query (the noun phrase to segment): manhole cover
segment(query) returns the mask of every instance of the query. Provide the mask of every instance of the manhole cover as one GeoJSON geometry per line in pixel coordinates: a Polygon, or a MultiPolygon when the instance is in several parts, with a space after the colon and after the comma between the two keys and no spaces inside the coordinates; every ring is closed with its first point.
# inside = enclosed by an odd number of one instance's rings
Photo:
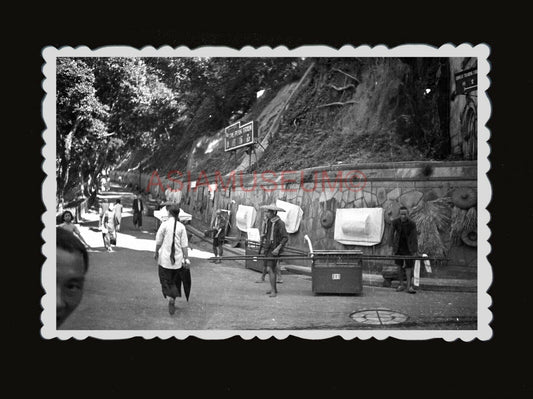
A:
{"type": "Polygon", "coordinates": [[[364,324],[375,325],[385,325],[398,324],[402,323],[406,321],[408,317],[407,315],[401,313],[383,309],[378,309],[374,310],[367,310],[355,312],[350,315],[351,318],[357,322],[364,324]]]}

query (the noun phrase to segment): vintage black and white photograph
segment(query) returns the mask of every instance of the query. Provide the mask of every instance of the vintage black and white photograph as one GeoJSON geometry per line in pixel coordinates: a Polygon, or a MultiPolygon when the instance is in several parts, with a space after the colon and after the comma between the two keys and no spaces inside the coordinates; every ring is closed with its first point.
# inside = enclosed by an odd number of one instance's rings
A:
{"type": "Polygon", "coordinates": [[[234,48],[224,47],[175,48],[89,47],[43,48],[43,99],[45,178],[42,191],[45,208],[44,246],[42,334],[43,338],[199,337],[203,339],[297,337],[316,340],[330,337],[468,340],[490,340],[492,270],[488,260],[490,184],[487,177],[490,104],[488,96],[490,48],[485,44],[462,44],[437,47],[419,44],[394,47],[346,46],[337,49],[325,46],[234,48]]]}

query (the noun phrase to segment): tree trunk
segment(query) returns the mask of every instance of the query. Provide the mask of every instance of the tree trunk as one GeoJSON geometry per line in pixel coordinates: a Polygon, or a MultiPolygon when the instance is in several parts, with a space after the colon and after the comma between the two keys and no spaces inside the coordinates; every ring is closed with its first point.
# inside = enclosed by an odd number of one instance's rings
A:
{"type": "Polygon", "coordinates": [[[78,116],[75,121],[73,127],[67,135],[64,140],[65,146],[65,152],[63,160],[61,163],[62,165],[61,170],[65,172],[61,175],[59,181],[60,185],[59,196],[60,200],[62,200],[64,196],[67,185],[69,181],[70,173],[70,153],[72,145],[72,142],[74,138],[74,134],[78,127],[81,120],[78,116]]]}

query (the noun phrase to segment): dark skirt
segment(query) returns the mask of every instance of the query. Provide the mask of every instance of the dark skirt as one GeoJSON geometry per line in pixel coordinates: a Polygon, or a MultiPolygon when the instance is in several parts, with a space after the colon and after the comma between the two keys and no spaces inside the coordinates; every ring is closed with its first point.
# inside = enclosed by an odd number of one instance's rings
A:
{"type": "Polygon", "coordinates": [[[183,267],[179,269],[167,269],[158,264],[158,272],[162,290],[163,295],[166,299],[167,296],[171,298],[181,297],[181,286],[184,281],[183,273],[186,271],[183,267]]]}

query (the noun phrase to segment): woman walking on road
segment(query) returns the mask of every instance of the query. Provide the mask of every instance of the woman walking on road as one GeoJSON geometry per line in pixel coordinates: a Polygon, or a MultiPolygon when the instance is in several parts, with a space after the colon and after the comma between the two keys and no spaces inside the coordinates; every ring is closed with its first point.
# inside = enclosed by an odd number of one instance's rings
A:
{"type": "Polygon", "coordinates": [[[161,224],[156,234],[156,246],[154,258],[158,261],[158,272],[164,298],[169,297],[168,308],[171,315],[175,314],[175,301],[176,297],[181,297],[181,284],[183,283],[185,293],[188,299],[190,287],[190,274],[189,267],[190,263],[188,253],[188,239],[185,227],[178,219],[180,210],[179,205],[172,205],[168,207],[169,218],[161,224]]]}

